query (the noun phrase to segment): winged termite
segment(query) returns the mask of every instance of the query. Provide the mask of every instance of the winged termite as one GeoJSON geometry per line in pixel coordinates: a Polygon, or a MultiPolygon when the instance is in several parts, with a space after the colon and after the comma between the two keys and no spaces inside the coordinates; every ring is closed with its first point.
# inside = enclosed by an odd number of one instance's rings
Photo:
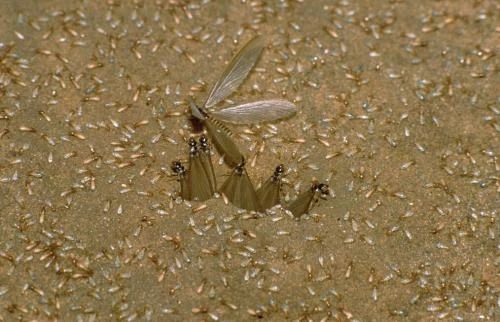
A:
{"type": "Polygon", "coordinates": [[[284,171],[284,167],[282,164],[277,166],[272,176],[267,180],[264,183],[257,191],[257,196],[260,203],[264,209],[268,209],[280,203],[280,198],[282,182],[282,178],[284,171]]]}
{"type": "Polygon", "coordinates": [[[223,184],[219,190],[231,203],[240,208],[252,211],[261,211],[262,209],[253,185],[248,175],[244,166],[244,161],[243,161],[235,167],[229,177],[223,184]]]}
{"type": "Polygon", "coordinates": [[[213,192],[217,189],[216,182],[216,178],[213,166],[211,159],[211,152],[207,137],[205,135],[201,135],[199,139],[200,152],[200,158],[206,174],[210,182],[211,188],[213,192]]]}
{"type": "Polygon", "coordinates": [[[287,208],[295,217],[299,217],[304,214],[308,212],[312,207],[314,203],[318,201],[320,197],[323,198],[329,194],[329,188],[327,184],[319,183],[313,183],[310,189],[300,194],[287,208]]]}
{"type": "Polygon", "coordinates": [[[212,139],[219,152],[225,156],[225,159],[230,166],[236,166],[242,161],[242,156],[237,147],[231,139],[229,132],[219,121],[241,124],[257,123],[264,122],[270,122],[290,117],[296,113],[297,109],[295,105],[289,101],[278,99],[265,100],[248,103],[230,107],[217,111],[213,111],[209,110],[223,100],[237,89],[248,75],[250,71],[257,61],[264,47],[264,40],[260,37],[255,37],[246,44],[236,55],[231,61],[211,90],[203,106],[197,106],[190,97],[191,115],[203,123],[212,139]]]}
{"type": "Polygon", "coordinates": [[[189,168],[188,185],[190,190],[190,194],[191,200],[205,201],[213,196],[215,190],[211,183],[211,180],[205,169],[200,153],[204,153],[199,151],[195,138],[189,138],[189,162],[190,166],[189,168]]]}
{"type": "Polygon", "coordinates": [[[172,172],[176,174],[177,175],[177,179],[180,184],[180,197],[185,200],[189,200],[191,199],[190,194],[190,192],[188,184],[188,174],[181,162],[177,160],[178,161],[173,161],[171,167],[172,172]]]}
{"type": "MultiPolygon", "coordinates": [[[[215,120],[201,109],[197,111],[204,114],[206,118],[202,121],[208,133],[211,137],[213,142],[217,149],[224,157],[225,162],[232,167],[234,167],[241,163],[244,157],[234,142],[231,137],[231,132],[222,124],[216,120],[215,120]]],[[[191,104],[195,109],[197,108],[191,98],[191,104]]]]}

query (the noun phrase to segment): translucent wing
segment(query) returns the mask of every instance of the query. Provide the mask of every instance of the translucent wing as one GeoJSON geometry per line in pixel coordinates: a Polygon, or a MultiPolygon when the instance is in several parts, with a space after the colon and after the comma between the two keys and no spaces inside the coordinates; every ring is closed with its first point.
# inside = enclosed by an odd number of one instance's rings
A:
{"type": "Polygon", "coordinates": [[[229,177],[226,180],[222,185],[219,190],[219,192],[224,194],[231,203],[234,203],[235,199],[239,201],[240,196],[239,196],[241,180],[241,174],[236,173],[236,172],[237,171],[233,170],[229,177]]]}
{"type": "Polygon", "coordinates": [[[212,118],[207,118],[204,122],[207,131],[211,137],[213,143],[217,149],[224,157],[225,162],[229,165],[233,167],[239,164],[243,160],[243,156],[234,142],[231,138],[228,130],[215,120],[210,119],[212,118]]]}
{"type": "Polygon", "coordinates": [[[265,100],[248,103],[226,108],[218,111],[214,111],[210,113],[213,117],[219,120],[231,123],[240,124],[258,123],[265,122],[270,122],[290,117],[294,115],[297,111],[297,107],[289,101],[277,99],[265,100]]]}
{"type": "Polygon", "coordinates": [[[302,193],[298,196],[296,200],[289,204],[287,208],[295,217],[299,217],[303,214],[308,212],[311,208],[319,199],[318,197],[323,198],[329,193],[329,188],[327,184],[321,183],[313,183],[310,189],[302,193]]]}
{"type": "Polygon", "coordinates": [[[263,209],[267,209],[271,208],[279,203],[280,203],[280,187],[281,183],[277,180],[273,180],[273,178],[270,178],[256,191],[258,200],[259,200],[261,205],[262,205],[263,209]]]}
{"type": "Polygon", "coordinates": [[[191,200],[205,201],[213,196],[214,191],[211,185],[210,178],[208,177],[199,154],[190,157],[190,161],[189,178],[188,182],[191,196],[191,200]]]}
{"type": "Polygon", "coordinates": [[[189,97],[189,102],[192,116],[196,118],[196,119],[203,120],[206,118],[206,115],[202,109],[201,109],[197,106],[192,98],[193,97],[189,97]]]}
{"type": "Polygon", "coordinates": [[[294,201],[289,204],[287,208],[295,217],[299,217],[303,214],[308,212],[311,206],[311,204],[314,198],[315,193],[310,188],[306,191],[301,193],[294,201]]]}
{"type": "Polygon", "coordinates": [[[238,203],[234,202],[235,205],[243,209],[254,211],[261,211],[261,207],[258,199],[253,185],[245,169],[242,176],[241,175],[240,192],[241,197],[238,203]]]}
{"type": "Polygon", "coordinates": [[[191,194],[189,188],[188,181],[188,177],[184,175],[183,175],[179,177],[179,180],[181,189],[180,194],[182,199],[185,200],[190,200],[191,198],[191,194]]]}
{"type": "Polygon", "coordinates": [[[205,107],[212,107],[229,95],[241,84],[257,61],[264,47],[264,42],[262,38],[256,37],[247,43],[236,55],[229,64],[217,82],[212,89],[205,103],[205,107]]]}
{"type": "Polygon", "coordinates": [[[205,136],[200,137],[200,154],[199,156],[207,177],[208,177],[211,187],[212,191],[212,195],[217,189],[216,178],[211,158],[211,153],[210,148],[208,144],[208,142],[205,136]]]}
{"type": "Polygon", "coordinates": [[[216,184],[216,179],[215,174],[211,160],[210,156],[210,152],[203,152],[200,156],[201,161],[206,174],[209,180],[212,192],[213,192],[217,189],[216,184]]]}
{"type": "Polygon", "coordinates": [[[261,209],[254,187],[246,171],[243,167],[237,166],[232,172],[230,176],[224,183],[221,187],[219,191],[225,195],[232,204],[239,208],[248,210],[253,211],[260,211],[261,209]]]}

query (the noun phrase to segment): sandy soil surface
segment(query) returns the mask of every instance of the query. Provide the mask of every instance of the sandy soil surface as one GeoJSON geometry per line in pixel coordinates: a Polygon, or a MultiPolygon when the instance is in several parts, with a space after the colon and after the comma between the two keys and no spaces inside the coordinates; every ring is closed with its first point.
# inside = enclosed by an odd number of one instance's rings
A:
{"type": "MultiPolygon", "coordinates": [[[[498,1],[178,1],[77,1],[1,1],[0,14],[0,321],[281,321],[498,320],[500,307],[499,244],[500,111],[499,78],[500,8],[498,1]],[[170,161],[188,158],[186,141],[193,132],[186,101],[191,94],[201,103],[227,63],[242,45],[257,34],[267,36],[267,47],[253,72],[230,101],[243,102],[267,98],[282,98],[295,102],[300,112],[291,119],[272,124],[230,126],[236,141],[249,161],[248,173],[256,184],[268,178],[279,162],[288,167],[282,200],[290,201],[315,179],[329,183],[332,196],[320,201],[307,216],[296,220],[279,207],[265,214],[248,214],[217,198],[204,202],[183,202],[175,197],[180,187],[169,173],[170,161]]],[[[213,156],[219,183],[223,182],[230,169],[213,156]]]]}

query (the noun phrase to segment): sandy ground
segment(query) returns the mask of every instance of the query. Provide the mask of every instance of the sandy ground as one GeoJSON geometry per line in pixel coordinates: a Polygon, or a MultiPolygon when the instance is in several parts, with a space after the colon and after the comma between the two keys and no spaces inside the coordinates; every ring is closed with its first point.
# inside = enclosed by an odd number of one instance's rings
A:
{"type": "MultiPolygon", "coordinates": [[[[358,321],[421,320],[499,320],[499,185],[500,79],[499,75],[500,7],[497,1],[138,1],[53,1],[1,1],[0,9],[0,321],[213,321],[354,320],[358,321]],[[242,45],[257,34],[266,35],[268,45],[251,76],[230,99],[236,103],[267,98],[284,98],[296,103],[300,112],[292,119],[274,124],[231,126],[236,141],[249,161],[248,171],[255,184],[267,179],[279,162],[287,166],[283,200],[292,200],[315,179],[329,183],[332,193],[298,221],[279,208],[259,216],[241,212],[217,197],[202,204],[175,199],[178,183],[168,174],[171,160],[188,158],[186,140],[192,132],[185,98],[192,93],[201,103],[227,63],[242,45]]],[[[213,156],[220,184],[231,170],[213,156]]]]}

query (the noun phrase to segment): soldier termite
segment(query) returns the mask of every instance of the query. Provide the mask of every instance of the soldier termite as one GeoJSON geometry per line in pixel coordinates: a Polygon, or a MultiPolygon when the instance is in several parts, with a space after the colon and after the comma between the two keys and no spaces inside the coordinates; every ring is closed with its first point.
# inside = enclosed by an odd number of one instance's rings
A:
{"type": "Polygon", "coordinates": [[[217,189],[215,173],[211,159],[211,152],[207,137],[203,135],[199,138],[200,154],[200,158],[204,167],[206,175],[209,179],[212,191],[214,191],[217,189]]]}
{"type": "Polygon", "coordinates": [[[264,47],[264,42],[262,37],[255,37],[246,44],[236,55],[231,61],[211,90],[203,106],[201,107],[196,105],[191,97],[189,98],[191,111],[192,116],[202,122],[219,152],[225,156],[225,160],[230,166],[234,167],[242,162],[242,155],[238,148],[230,137],[230,133],[223,125],[220,121],[238,124],[244,124],[266,122],[270,122],[289,117],[295,114],[297,109],[295,105],[289,101],[277,99],[257,101],[230,107],[217,111],[208,111],[237,89],[244,80],[257,61],[264,47]]]}
{"type": "Polygon", "coordinates": [[[200,151],[194,138],[189,138],[189,170],[188,183],[190,194],[191,200],[204,201],[212,197],[215,191],[215,188],[212,184],[211,174],[207,172],[204,163],[204,159],[208,158],[209,159],[211,155],[205,156],[207,155],[202,156],[203,152],[200,151]]]}
{"type": "Polygon", "coordinates": [[[189,200],[191,199],[190,194],[188,183],[188,174],[181,162],[177,160],[178,161],[173,161],[171,167],[172,172],[176,174],[178,178],[178,180],[180,184],[180,197],[185,200],[189,200]]]}
{"type": "Polygon", "coordinates": [[[284,171],[284,165],[278,165],[275,170],[273,174],[257,191],[257,196],[260,203],[263,209],[268,209],[280,203],[280,197],[282,182],[282,178],[284,171]]]}
{"type": "Polygon", "coordinates": [[[232,171],[228,179],[223,184],[219,190],[231,203],[240,208],[252,211],[261,211],[262,209],[253,185],[246,171],[244,159],[232,171]]]}
{"type": "Polygon", "coordinates": [[[295,217],[299,217],[304,214],[308,212],[317,201],[321,198],[325,198],[329,193],[329,188],[327,184],[319,183],[313,183],[310,189],[302,193],[292,202],[286,207],[295,217]]]}

